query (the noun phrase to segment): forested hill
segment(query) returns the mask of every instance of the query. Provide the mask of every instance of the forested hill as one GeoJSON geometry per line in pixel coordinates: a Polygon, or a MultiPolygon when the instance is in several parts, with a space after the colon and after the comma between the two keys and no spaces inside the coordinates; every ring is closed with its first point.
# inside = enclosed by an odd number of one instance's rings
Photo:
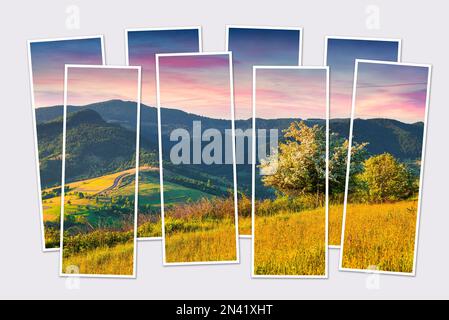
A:
{"type": "MultiPolygon", "coordinates": [[[[366,142],[370,144],[366,147],[371,154],[380,154],[386,152],[390,153],[397,158],[404,160],[413,160],[421,158],[424,126],[424,122],[419,122],[410,124],[391,119],[377,118],[379,119],[354,119],[353,132],[354,141],[359,143],[366,142]]],[[[346,137],[349,133],[349,129],[344,119],[331,121],[331,126],[332,131],[338,133],[339,136],[346,137]]]]}
{"type": "MultiPolygon", "coordinates": [[[[86,109],[68,115],[66,127],[66,182],[100,176],[107,173],[130,168],[134,165],[136,140],[136,133],[116,124],[107,123],[96,111],[86,109]]],[[[38,132],[40,145],[41,175],[43,186],[49,186],[60,182],[62,142],[62,117],[47,123],[38,125],[38,132]]]]}
{"type": "MultiPolygon", "coordinates": [[[[116,100],[111,100],[84,106],[68,106],[69,116],[68,130],[79,130],[83,135],[77,142],[77,147],[71,155],[68,164],[73,166],[74,178],[87,176],[111,169],[108,167],[102,168],[107,157],[111,155],[113,148],[118,148],[118,154],[133,154],[129,148],[133,148],[135,143],[135,132],[137,115],[135,102],[116,100]],[[80,127],[75,125],[82,115],[90,117],[91,122],[80,127]],[[104,152],[105,157],[88,155],[100,146],[104,152]]],[[[372,119],[366,120],[356,119],[354,123],[355,142],[368,142],[368,151],[372,154],[388,152],[400,159],[406,160],[420,158],[422,149],[423,123],[409,124],[390,119],[372,119]]],[[[39,150],[41,162],[41,169],[45,172],[41,176],[44,185],[60,182],[60,151],[62,147],[62,106],[55,106],[36,109],[36,117],[38,124],[39,150]]],[[[162,125],[162,139],[164,143],[168,141],[170,132],[176,128],[185,128],[190,131],[193,121],[201,121],[202,129],[215,128],[221,131],[230,127],[230,120],[212,119],[174,109],[161,108],[162,125]]],[[[144,152],[157,153],[157,108],[141,104],[141,147],[144,152]]],[[[291,122],[299,119],[257,119],[258,128],[278,128],[283,131],[291,122]]],[[[341,137],[347,137],[349,132],[349,119],[337,119],[330,122],[331,131],[336,133],[341,137]]],[[[248,129],[251,125],[251,120],[238,120],[235,124],[236,128],[248,129]]],[[[129,161],[128,155],[119,161],[112,161],[112,166],[121,167],[129,161]]],[[[314,120],[305,120],[308,125],[319,124],[324,126],[325,120],[318,119],[314,120]]]]}

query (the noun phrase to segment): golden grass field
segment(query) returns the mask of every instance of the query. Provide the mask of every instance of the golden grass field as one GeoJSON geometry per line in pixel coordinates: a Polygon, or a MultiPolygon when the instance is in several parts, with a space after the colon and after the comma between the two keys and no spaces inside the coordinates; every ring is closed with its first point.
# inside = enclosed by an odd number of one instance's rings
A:
{"type": "Polygon", "coordinates": [[[407,200],[394,203],[372,204],[348,204],[346,216],[343,254],[342,267],[354,269],[375,269],[383,271],[400,272],[409,273],[413,271],[415,232],[418,202],[415,200],[407,200]]]}
{"type": "Polygon", "coordinates": [[[66,273],[77,271],[81,274],[92,274],[115,275],[127,275],[129,276],[133,274],[133,267],[134,263],[133,259],[134,245],[133,241],[116,245],[112,247],[108,246],[95,248],[96,249],[69,256],[63,258],[63,272],[66,273]]]}
{"type": "Polygon", "coordinates": [[[325,208],[318,208],[316,209],[298,212],[291,212],[281,211],[275,215],[267,216],[255,216],[254,255],[254,275],[268,275],[311,276],[309,275],[320,276],[325,275],[325,208]]]}
{"type": "Polygon", "coordinates": [[[236,238],[233,220],[228,219],[210,224],[204,228],[207,223],[202,221],[203,226],[200,230],[188,232],[179,232],[171,234],[166,237],[165,245],[166,251],[166,262],[171,263],[196,262],[225,261],[231,261],[236,260],[236,238]]]}
{"type": "Polygon", "coordinates": [[[238,225],[239,223],[239,235],[247,236],[251,236],[252,234],[252,222],[251,217],[243,216],[239,216],[238,225]]]}
{"type": "Polygon", "coordinates": [[[236,234],[234,215],[233,199],[217,199],[203,199],[195,203],[175,206],[166,210],[165,215],[165,250],[167,263],[201,262],[226,261],[234,261],[237,259],[236,234]]]}
{"type": "Polygon", "coordinates": [[[340,246],[341,240],[342,223],[344,206],[343,204],[329,204],[328,214],[329,218],[328,224],[329,223],[328,229],[329,245],[333,245],[340,246]]]}

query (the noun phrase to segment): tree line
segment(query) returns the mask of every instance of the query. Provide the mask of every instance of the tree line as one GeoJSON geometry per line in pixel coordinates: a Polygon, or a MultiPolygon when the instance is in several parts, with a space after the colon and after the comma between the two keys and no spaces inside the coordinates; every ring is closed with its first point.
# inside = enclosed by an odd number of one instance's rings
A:
{"type": "MultiPolygon", "coordinates": [[[[318,125],[308,126],[302,121],[293,121],[284,132],[285,141],[280,143],[274,153],[260,163],[259,168],[261,172],[275,168],[274,173],[261,176],[261,180],[264,186],[274,188],[278,196],[297,197],[315,197],[316,206],[322,205],[325,195],[326,169],[326,136],[325,127],[318,125]]],[[[349,179],[348,197],[351,201],[360,202],[379,203],[389,201],[396,201],[409,198],[416,194],[418,190],[418,177],[406,163],[400,161],[388,153],[369,155],[366,149],[368,143],[353,143],[351,150],[351,165],[349,179]]],[[[331,201],[335,200],[339,201],[343,198],[345,190],[348,149],[349,143],[347,139],[340,138],[338,134],[332,133],[329,137],[329,196],[331,201]]]]}

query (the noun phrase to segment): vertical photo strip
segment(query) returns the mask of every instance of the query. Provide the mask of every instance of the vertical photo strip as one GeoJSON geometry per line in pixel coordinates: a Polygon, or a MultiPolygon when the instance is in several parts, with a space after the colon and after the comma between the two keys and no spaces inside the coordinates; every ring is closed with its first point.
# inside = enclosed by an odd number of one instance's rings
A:
{"type": "Polygon", "coordinates": [[[328,67],[303,67],[255,66],[253,79],[253,135],[257,138],[253,140],[252,165],[253,186],[252,243],[252,276],[256,278],[327,278],[328,262],[327,225],[327,178],[328,132],[329,72],[328,67]]]}
{"type": "Polygon", "coordinates": [[[235,157],[232,60],[232,54],[228,52],[200,53],[156,54],[158,116],[159,126],[159,153],[163,234],[163,265],[212,264],[239,263],[235,157]]]}
{"type": "Polygon", "coordinates": [[[405,275],[415,275],[416,259],[423,176],[428,107],[430,90],[431,66],[367,60],[356,60],[353,95],[345,199],[340,257],[340,270],[405,275]]]}
{"type": "Polygon", "coordinates": [[[125,29],[126,43],[126,57],[127,65],[142,66],[142,97],[140,123],[140,158],[138,200],[138,229],[137,234],[138,240],[160,240],[162,236],[160,187],[159,180],[158,131],[156,97],[156,60],[155,55],[159,53],[177,53],[190,52],[195,53],[202,52],[201,27],[156,28],[136,29],[125,29]]]}
{"type": "Polygon", "coordinates": [[[62,161],[63,110],[64,88],[64,66],[68,63],[101,65],[105,64],[103,35],[98,36],[52,39],[32,40],[28,41],[28,56],[30,79],[33,119],[33,125],[36,162],[36,171],[39,195],[39,208],[43,251],[52,251],[59,250],[60,244],[61,181],[62,161]]]}
{"type": "Polygon", "coordinates": [[[329,126],[330,134],[329,183],[329,247],[338,249],[340,246],[344,200],[347,159],[350,126],[352,90],[355,64],[355,59],[366,59],[380,61],[400,62],[401,50],[401,40],[397,39],[363,38],[327,36],[325,40],[325,54],[324,65],[329,66],[330,72],[330,122],[329,126]]]}
{"type": "Polygon", "coordinates": [[[141,67],[77,65],[68,64],[65,68],[62,180],[61,235],[60,270],[61,276],[114,277],[135,277],[136,271],[137,190],[139,157],[139,130],[141,67]]]}
{"type": "Polygon", "coordinates": [[[226,27],[226,50],[232,52],[233,57],[234,79],[236,143],[237,181],[239,226],[239,236],[244,237],[251,237],[251,201],[252,179],[251,175],[252,105],[253,66],[269,66],[273,65],[282,66],[299,66],[302,62],[302,27],[283,27],[241,26],[231,25],[226,27]]]}

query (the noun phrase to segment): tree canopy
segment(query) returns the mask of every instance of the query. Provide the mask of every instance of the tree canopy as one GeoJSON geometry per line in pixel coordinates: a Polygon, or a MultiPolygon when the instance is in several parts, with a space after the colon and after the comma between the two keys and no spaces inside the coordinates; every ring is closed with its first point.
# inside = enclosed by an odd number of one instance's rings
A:
{"type": "Polygon", "coordinates": [[[410,171],[405,164],[398,161],[389,153],[384,153],[384,154],[373,156],[363,162],[364,171],[357,177],[362,198],[365,196],[369,202],[377,202],[392,201],[409,198],[413,192],[413,177],[410,171]]]}

